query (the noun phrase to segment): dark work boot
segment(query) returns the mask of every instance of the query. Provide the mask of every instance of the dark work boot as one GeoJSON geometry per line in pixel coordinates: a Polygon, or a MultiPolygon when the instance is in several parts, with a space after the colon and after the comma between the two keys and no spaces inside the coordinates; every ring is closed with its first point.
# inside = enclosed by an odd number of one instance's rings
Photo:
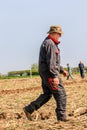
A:
{"type": "Polygon", "coordinates": [[[55,121],[56,124],[64,122],[68,122],[70,120],[68,118],[64,118],[62,119],[57,119],[56,123],[55,121]]]}
{"type": "Polygon", "coordinates": [[[61,118],[63,119],[58,119],[59,123],[61,121],[66,122],[70,120],[67,118],[61,118]]]}
{"type": "Polygon", "coordinates": [[[25,108],[24,106],[23,110],[28,120],[32,121],[31,113],[28,112],[25,108]]]}

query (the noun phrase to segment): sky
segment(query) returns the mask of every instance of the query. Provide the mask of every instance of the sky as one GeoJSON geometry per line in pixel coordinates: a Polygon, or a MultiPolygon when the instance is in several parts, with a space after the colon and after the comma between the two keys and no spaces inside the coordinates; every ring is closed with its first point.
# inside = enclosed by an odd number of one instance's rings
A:
{"type": "Polygon", "coordinates": [[[64,33],[60,39],[60,42],[59,47],[61,51],[60,56],[61,54],[61,65],[65,67],[68,62],[72,67],[77,67],[80,60],[84,63],[85,66],[87,66],[87,0],[42,0],[44,1],[38,0],[0,0],[0,73],[2,74],[6,74],[11,71],[22,70],[30,69],[30,66],[35,63],[39,64],[38,63],[40,45],[47,36],[48,29],[49,31],[50,26],[54,25],[58,25],[61,26],[64,33]]]}

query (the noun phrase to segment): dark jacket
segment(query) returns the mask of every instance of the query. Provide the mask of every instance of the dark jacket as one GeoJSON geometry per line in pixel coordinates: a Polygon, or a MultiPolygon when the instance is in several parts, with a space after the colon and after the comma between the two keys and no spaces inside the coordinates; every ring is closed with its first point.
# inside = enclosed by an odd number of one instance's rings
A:
{"type": "Polygon", "coordinates": [[[79,63],[79,69],[83,71],[84,71],[84,64],[83,63],[79,63]]]}
{"type": "Polygon", "coordinates": [[[57,77],[59,77],[59,73],[63,73],[63,67],[60,66],[60,51],[57,44],[55,44],[55,42],[47,37],[43,42],[40,48],[39,61],[39,72],[44,72],[49,71],[50,74],[52,78],[57,77]]]}

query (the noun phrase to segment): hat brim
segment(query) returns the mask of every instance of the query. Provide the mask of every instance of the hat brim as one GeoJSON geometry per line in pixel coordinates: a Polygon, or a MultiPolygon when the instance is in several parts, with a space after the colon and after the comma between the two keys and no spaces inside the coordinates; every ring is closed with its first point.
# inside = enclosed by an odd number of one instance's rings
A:
{"type": "Polygon", "coordinates": [[[54,31],[50,31],[46,32],[49,34],[54,33],[60,34],[64,34],[64,32],[60,32],[54,31]]]}

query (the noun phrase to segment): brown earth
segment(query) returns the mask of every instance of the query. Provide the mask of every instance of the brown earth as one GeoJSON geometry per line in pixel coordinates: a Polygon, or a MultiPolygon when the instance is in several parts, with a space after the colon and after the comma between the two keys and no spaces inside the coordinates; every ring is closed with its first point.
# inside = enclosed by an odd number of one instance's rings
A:
{"type": "Polygon", "coordinates": [[[69,116],[70,120],[66,122],[57,122],[56,118],[55,111],[56,106],[55,101],[53,98],[47,103],[43,106],[37,111],[32,114],[33,121],[28,121],[23,111],[23,107],[28,104],[35,99],[42,93],[41,86],[41,82],[39,77],[34,78],[8,79],[0,80],[0,130],[87,130],[87,77],[86,77],[83,79],[81,79],[79,75],[74,75],[74,80],[71,79],[67,81],[65,77],[62,77],[67,94],[67,115],[69,116]]]}

